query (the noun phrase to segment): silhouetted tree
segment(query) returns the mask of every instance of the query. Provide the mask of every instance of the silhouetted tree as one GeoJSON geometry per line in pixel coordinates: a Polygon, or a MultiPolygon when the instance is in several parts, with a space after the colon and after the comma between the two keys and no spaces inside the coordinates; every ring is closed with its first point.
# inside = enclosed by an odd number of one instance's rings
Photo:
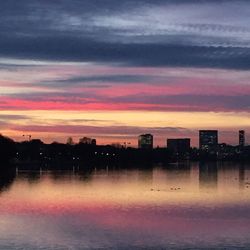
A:
{"type": "Polygon", "coordinates": [[[67,142],[68,145],[73,145],[74,143],[73,138],[72,137],[68,137],[67,142]]]}
{"type": "MultiPolygon", "coordinates": [[[[6,163],[8,162],[13,158],[14,158],[16,152],[15,143],[14,141],[9,138],[4,136],[0,134],[0,159],[2,163],[6,163]]],[[[5,166],[3,165],[1,164],[1,166],[5,166]]]]}

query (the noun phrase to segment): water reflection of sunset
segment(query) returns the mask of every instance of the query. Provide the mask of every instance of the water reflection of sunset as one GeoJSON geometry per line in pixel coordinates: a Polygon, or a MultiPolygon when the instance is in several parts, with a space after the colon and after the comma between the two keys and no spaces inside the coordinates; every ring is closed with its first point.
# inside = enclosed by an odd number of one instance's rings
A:
{"type": "Polygon", "coordinates": [[[178,204],[183,206],[189,204],[206,205],[210,206],[227,204],[231,205],[248,202],[250,201],[250,189],[248,183],[248,179],[250,179],[250,170],[241,167],[224,169],[223,166],[210,168],[206,166],[199,167],[196,163],[191,166],[178,167],[178,166],[165,169],[157,168],[150,170],[124,170],[118,171],[110,169],[99,170],[88,174],[84,173],[76,173],[64,172],[60,173],[46,172],[29,173],[19,172],[14,183],[8,191],[2,194],[0,200],[3,205],[0,210],[17,211],[41,210],[50,212],[64,210],[78,211],[82,208],[93,208],[115,206],[129,207],[132,206],[160,206],[164,205],[169,206],[178,204]]]}
{"type": "Polygon", "coordinates": [[[25,249],[35,249],[41,246],[47,249],[94,249],[102,247],[106,249],[121,248],[127,249],[145,247],[160,249],[174,246],[176,250],[184,247],[197,248],[219,246],[224,242],[222,246],[234,249],[235,244],[240,241],[245,250],[250,246],[249,238],[250,218],[249,212],[250,204],[250,191],[249,187],[250,169],[248,165],[219,164],[215,163],[204,164],[192,163],[188,165],[173,165],[165,167],[158,167],[145,170],[133,170],[106,168],[98,170],[79,172],[49,172],[45,171],[31,172],[17,172],[15,176],[1,182],[0,192],[0,245],[14,248],[18,245],[25,249]]]}

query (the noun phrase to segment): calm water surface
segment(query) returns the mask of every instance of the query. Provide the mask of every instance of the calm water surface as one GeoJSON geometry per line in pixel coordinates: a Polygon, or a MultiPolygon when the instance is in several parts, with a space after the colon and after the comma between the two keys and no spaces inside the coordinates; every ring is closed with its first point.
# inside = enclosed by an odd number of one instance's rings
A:
{"type": "Polygon", "coordinates": [[[163,168],[158,166],[148,170],[119,170],[111,168],[83,172],[64,171],[50,172],[46,171],[30,172],[18,171],[12,175],[1,175],[0,180],[0,249],[146,249],[250,249],[250,166],[230,163],[218,164],[214,163],[204,164],[193,163],[186,166],[171,165],[163,168]]]}

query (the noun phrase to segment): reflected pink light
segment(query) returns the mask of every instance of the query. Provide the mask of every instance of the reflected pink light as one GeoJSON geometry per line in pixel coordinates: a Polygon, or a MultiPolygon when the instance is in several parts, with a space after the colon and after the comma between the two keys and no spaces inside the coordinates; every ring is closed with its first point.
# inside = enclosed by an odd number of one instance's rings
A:
{"type": "MultiPolygon", "coordinates": [[[[22,215],[26,214],[39,215],[52,215],[56,217],[64,216],[77,217],[79,222],[88,222],[101,228],[108,228],[121,231],[126,230],[141,230],[150,232],[151,236],[155,234],[159,235],[170,234],[195,236],[209,234],[209,237],[215,237],[219,234],[230,233],[230,228],[233,222],[233,231],[239,233],[239,235],[246,235],[250,225],[250,221],[242,216],[236,214],[237,220],[233,217],[236,215],[226,214],[227,208],[222,207],[204,208],[197,206],[189,210],[185,207],[178,207],[165,206],[158,209],[146,206],[117,206],[111,203],[107,204],[103,203],[81,204],[78,202],[61,202],[54,203],[50,201],[46,203],[34,204],[11,202],[6,203],[0,207],[0,214],[22,215]]],[[[236,209],[235,213],[239,212],[236,209]]]]}

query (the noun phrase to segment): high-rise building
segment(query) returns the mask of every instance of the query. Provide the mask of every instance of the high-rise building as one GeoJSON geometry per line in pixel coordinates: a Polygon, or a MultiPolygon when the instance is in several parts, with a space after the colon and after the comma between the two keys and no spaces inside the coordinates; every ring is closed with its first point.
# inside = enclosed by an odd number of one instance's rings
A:
{"type": "Polygon", "coordinates": [[[200,130],[199,133],[199,148],[202,150],[213,150],[217,147],[218,143],[218,131],[216,130],[200,130]]]}
{"type": "Polygon", "coordinates": [[[244,147],[245,145],[245,131],[243,130],[239,130],[239,145],[240,147],[244,147]]]}
{"type": "Polygon", "coordinates": [[[175,153],[182,154],[188,153],[190,150],[190,138],[181,138],[177,139],[167,139],[167,148],[175,153]]]}
{"type": "Polygon", "coordinates": [[[138,139],[138,148],[145,149],[152,149],[153,147],[153,135],[149,134],[143,134],[139,136],[138,139]]]}

